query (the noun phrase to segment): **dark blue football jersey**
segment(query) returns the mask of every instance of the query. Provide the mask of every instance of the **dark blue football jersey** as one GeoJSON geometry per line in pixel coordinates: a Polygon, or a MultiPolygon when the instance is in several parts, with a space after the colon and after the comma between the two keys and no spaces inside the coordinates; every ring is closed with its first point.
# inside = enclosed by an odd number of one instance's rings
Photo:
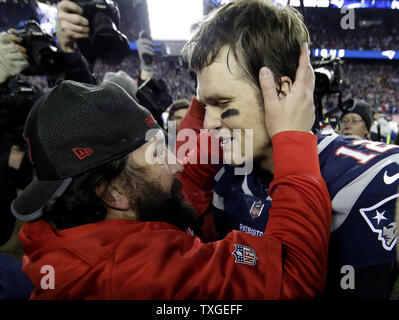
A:
{"type": "MultiPolygon", "coordinates": [[[[398,196],[399,172],[399,145],[389,145],[379,142],[350,138],[333,133],[333,134],[318,136],[318,151],[322,176],[326,181],[332,202],[332,222],[330,243],[335,249],[335,258],[330,260],[339,266],[350,265],[357,269],[396,261],[396,246],[398,229],[395,220],[395,207],[398,196]]],[[[273,177],[268,173],[254,171],[247,175],[235,175],[233,167],[225,165],[215,177],[215,181],[213,203],[216,228],[221,234],[225,234],[232,230],[239,230],[257,236],[262,235],[267,227],[268,213],[272,200],[268,194],[269,185],[273,177]]]]}

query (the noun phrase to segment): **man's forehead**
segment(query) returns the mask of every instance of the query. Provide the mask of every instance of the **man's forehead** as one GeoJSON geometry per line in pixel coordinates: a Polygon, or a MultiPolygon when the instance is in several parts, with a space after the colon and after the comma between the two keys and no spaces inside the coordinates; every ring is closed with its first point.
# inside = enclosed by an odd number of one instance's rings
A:
{"type": "Polygon", "coordinates": [[[232,69],[238,68],[239,66],[238,62],[231,47],[227,45],[223,45],[225,46],[222,46],[217,55],[214,62],[227,65],[232,69]]]}
{"type": "Polygon", "coordinates": [[[234,86],[239,84],[236,82],[244,79],[242,72],[233,54],[227,45],[222,47],[213,63],[210,65],[197,72],[198,85],[197,90],[197,95],[201,103],[207,102],[231,99],[234,94],[234,86]]]}
{"type": "MultiPolygon", "coordinates": [[[[200,72],[205,69],[211,66],[218,71],[224,70],[228,71],[233,76],[237,77],[242,76],[239,60],[238,62],[233,50],[229,46],[225,45],[225,46],[221,47],[219,51],[211,64],[201,69],[200,72]]],[[[208,61],[211,60],[211,53],[208,58],[208,61]]],[[[240,60],[239,55],[238,58],[240,60]]]]}

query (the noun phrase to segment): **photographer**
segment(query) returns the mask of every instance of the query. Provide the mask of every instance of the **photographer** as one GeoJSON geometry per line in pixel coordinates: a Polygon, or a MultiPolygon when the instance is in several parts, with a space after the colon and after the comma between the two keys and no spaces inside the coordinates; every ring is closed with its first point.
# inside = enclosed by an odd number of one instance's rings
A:
{"type": "MultiPolygon", "coordinates": [[[[21,40],[16,36],[2,32],[0,36],[0,247],[9,242],[15,228],[15,219],[10,210],[10,204],[17,195],[17,190],[22,189],[32,181],[32,168],[25,153],[22,135],[24,122],[34,100],[25,99],[33,96],[26,93],[18,94],[21,83],[13,77],[28,67],[26,49],[19,44],[21,40]]],[[[14,258],[5,254],[0,254],[0,300],[7,299],[28,299],[33,287],[21,270],[21,264],[14,258]]],[[[40,94],[32,91],[37,99],[40,94]]]]}
{"type": "MultiPolygon", "coordinates": [[[[57,30],[56,32],[59,46],[61,50],[69,54],[84,55],[93,66],[97,56],[106,62],[112,64],[122,59],[127,55],[125,45],[125,37],[118,30],[112,29],[107,29],[104,20],[111,19],[106,14],[101,12],[94,14],[90,6],[93,2],[82,7],[83,2],[76,1],[76,3],[68,0],[64,0],[58,3],[57,30]],[[95,22],[100,19],[95,14],[103,14],[101,22],[95,22]],[[93,52],[97,55],[93,58],[93,52]]],[[[162,112],[173,102],[172,97],[168,94],[165,82],[161,79],[153,79],[153,67],[154,47],[153,42],[149,34],[145,31],[141,31],[136,42],[140,61],[140,76],[138,80],[138,89],[134,94],[135,100],[148,109],[153,115],[159,125],[163,127],[162,112]]],[[[115,7],[110,6],[108,13],[113,19],[113,21],[117,20],[116,14],[111,13],[115,11],[115,7]]],[[[127,73],[122,78],[118,75],[114,79],[118,81],[120,77],[123,85],[126,82],[127,73]]],[[[81,80],[74,78],[67,78],[74,80],[82,82],[81,80]]]]}
{"type": "MultiPolygon", "coordinates": [[[[127,38],[116,29],[106,25],[112,22],[119,25],[119,12],[116,6],[108,6],[109,10],[104,10],[104,12],[97,12],[91,8],[92,4],[76,1],[63,0],[57,4],[58,13],[56,31],[58,42],[61,50],[68,53],[72,53],[81,50],[93,67],[96,57],[99,57],[112,64],[116,64],[122,61],[128,54],[129,46],[127,38]],[[113,19],[111,21],[106,20],[113,19]]],[[[146,32],[141,31],[137,43],[141,64],[140,83],[151,78],[153,74],[152,60],[154,53],[153,44],[151,38],[146,32]]]]}
{"type": "Polygon", "coordinates": [[[22,72],[25,76],[40,75],[45,75],[47,78],[48,86],[52,87],[58,79],[72,79],[78,81],[89,83],[95,83],[95,79],[85,58],[78,52],[69,53],[61,51],[57,46],[55,37],[43,31],[37,21],[31,20],[27,20],[22,29],[15,30],[11,28],[5,36],[10,41],[14,41],[17,45],[17,47],[23,55],[23,62],[17,59],[14,63],[13,57],[8,57],[10,62],[7,66],[11,75],[16,75],[22,72]],[[15,63],[23,63],[23,68],[14,67],[15,63]]]}
{"type": "MultiPolygon", "coordinates": [[[[8,84],[10,79],[28,67],[26,49],[17,44],[21,41],[17,37],[2,31],[0,35],[0,95],[2,98],[0,101],[0,169],[2,173],[0,183],[0,206],[1,210],[0,221],[0,246],[9,240],[14,228],[15,220],[11,214],[9,208],[12,199],[16,197],[16,189],[10,183],[8,178],[12,169],[18,170],[21,164],[24,153],[23,148],[22,150],[9,139],[13,134],[19,125],[17,120],[18,114],[13,106],[5,106],[4,97],[8,95],[8,84]]],[[[24,123],[25,119],[23,114],[20,122],[24,123]]],[[[22,141],[22,130],[20,130],[21,138],[22,141]]]]}
{"type": "Polygon", "coordinates": [[[372,122],[372,114],[371,107],[366,101],[357,99],[349,99],[343,103],[350,105],[350,111],[343,112],[340,118],[340,134],[347,136],[357,137],[363,139],[369,139],[370,129],[372,122]]]}

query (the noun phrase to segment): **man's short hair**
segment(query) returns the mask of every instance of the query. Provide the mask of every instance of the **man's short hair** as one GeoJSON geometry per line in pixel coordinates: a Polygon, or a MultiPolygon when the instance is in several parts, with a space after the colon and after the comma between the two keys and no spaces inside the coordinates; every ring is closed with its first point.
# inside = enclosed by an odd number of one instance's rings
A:
{"type": "Polygon", "coordinates": [[[273,73],[278,84],[282,76],[287,76],[294,81],[303,42],[310,43],[309,34],[301,14],[295,9],[289,6],[285,7],[280,7],[266,0],[238,0],[227,4],[212,12],[199,23],[191,38],[183,48],[183,56],[194,71],[199,71],[214,62],[222,46],[228,45],[246,77],[259,86],[258,74],[261,67],[266,65],[273,73]]]}
{"type": "Polygon", "coordinates": [[[179,110],[182,109],[188,109],[190,105],[190,102],[186,99],[179,99],[174,102],[170,108],[168,116],[168,121],[172,121],[174,116],[174,113],[179,110]]]}

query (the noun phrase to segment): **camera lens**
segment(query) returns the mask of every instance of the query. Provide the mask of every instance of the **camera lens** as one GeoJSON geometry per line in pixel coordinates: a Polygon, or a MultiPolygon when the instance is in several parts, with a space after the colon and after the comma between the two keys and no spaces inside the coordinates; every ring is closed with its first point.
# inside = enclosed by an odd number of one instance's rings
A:
{"type": "Polygon", "coordinates": [[[43,43],[39,42],[34,46],[33,50],[33,58],[35,62],[45,74],[52,76],[53,75],[58,75],[63,73],[65,67],[63,61],[63,60],[56,47],[46,44],[48,43],[43,43]]]}
{"type": "Polygon", "coordinates": [[[323,92],[328,91],[330,84],[330,80],[328,76],[326,74],[320,73],[315,72],[315,90],[318,92],[323,92]]]}
{"type": "Polygon", "coordinates": [[[105,60],[110,63],[118,63],[128,54],[129,50],[129,44],[127,38],[121,33],[117,29],[114,23],[110,17],[103,13],[98,13],[93,16],[92,27],[93,31],[92,44],[94,49],[99,57],[105,60]]]}

